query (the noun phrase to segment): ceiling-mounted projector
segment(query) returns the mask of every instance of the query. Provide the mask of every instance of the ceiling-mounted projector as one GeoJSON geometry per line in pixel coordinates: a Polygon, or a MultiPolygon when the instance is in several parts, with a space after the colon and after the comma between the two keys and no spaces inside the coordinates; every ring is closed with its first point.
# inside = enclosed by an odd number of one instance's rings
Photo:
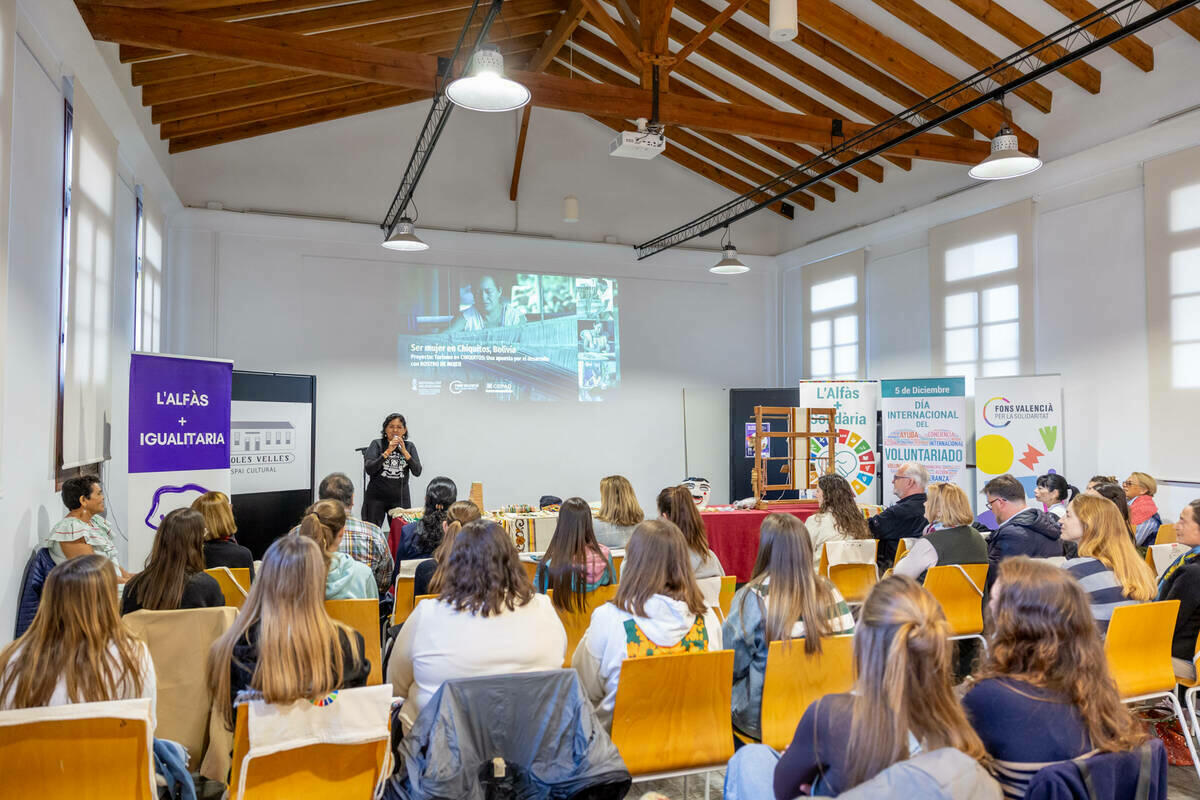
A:
{"type": "Polygon", "coordinates": [[[644,117],[637,120],[638,130],[633,132],[623,131],[619,133],[610,145],[610,156],[640,159],[651,159],[665,151],[667,142],[662,125],[651,125],[644,117]]]}

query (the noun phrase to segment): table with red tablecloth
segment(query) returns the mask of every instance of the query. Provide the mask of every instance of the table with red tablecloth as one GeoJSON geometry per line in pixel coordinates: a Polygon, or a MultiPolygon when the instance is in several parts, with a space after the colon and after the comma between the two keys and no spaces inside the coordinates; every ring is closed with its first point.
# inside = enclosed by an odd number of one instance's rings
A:
{"type": "Polygon", "coordinates": [[[750,580],[757,554],[759,541],[759,529],[763,519],[770,513],[789,513],[803,520],[816,513],[818,505],[814,500],[776,507],[766,510],[703,510],[701,516],[705,525],[710,547],[720,560],[726,575],[736,575],[738,584],[750,580]]]}

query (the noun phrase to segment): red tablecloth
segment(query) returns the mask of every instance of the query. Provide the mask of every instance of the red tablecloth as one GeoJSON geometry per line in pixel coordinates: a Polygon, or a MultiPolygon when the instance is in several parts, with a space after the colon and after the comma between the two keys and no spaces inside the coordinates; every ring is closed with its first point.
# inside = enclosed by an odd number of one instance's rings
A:
{"type": "Polygon", "coordinates": [[[750,579],[757,555],[759,540],[759,527],[768,513],[790,513],[804,521],[817,511],[817,502],[812,502],[773,508],[770,512],[763,510],[710,511],[702,512],[710,547],[718,557],[727,575],[735,575],[739,584],[750,579]]]}

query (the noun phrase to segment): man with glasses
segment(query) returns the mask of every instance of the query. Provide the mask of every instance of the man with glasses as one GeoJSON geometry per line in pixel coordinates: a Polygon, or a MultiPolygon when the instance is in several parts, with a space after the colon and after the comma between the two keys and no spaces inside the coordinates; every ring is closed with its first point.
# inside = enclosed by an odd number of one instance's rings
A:
{"type": "Polygon", "coordinates": [[[1027,507],[1024,487],[1016,478],[1008,473],[989,480],[983,489],[988,507],[995,515],[999,528],[988,539],[989,570],[987,584],[989,590],[997,575],[999,562],[1011,556],[1022,555],[1037,558],[1064,556],[1059,521],[1054,515],[1042,510],[1027,507]]]}
{"type": "Polygon", "coordinates": [[[877,565],[881,572],[892,566],[900,539],[920,537],[928,524],[924,516],[925,492],[929,477],[927,469],[919,463],[907,462],[898,468],[892,480],[893,490],[899,501],[868,521],[872,537],[878,540],[877,565]]]}

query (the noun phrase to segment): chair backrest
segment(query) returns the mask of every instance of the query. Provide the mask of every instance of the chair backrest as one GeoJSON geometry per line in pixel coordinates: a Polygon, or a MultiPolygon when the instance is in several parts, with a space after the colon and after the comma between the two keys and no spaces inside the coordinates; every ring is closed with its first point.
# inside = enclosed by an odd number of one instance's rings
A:
{"type": "Polygon", "coordinates": [[[155,669],[157,700],[157,719],[156,736],[178,742],[188,750],[190,766],[193,770],[198,768],[204,754],[214,710],[221,711],[229,698],[224,698],[215,709],[208,687],[206,669],[211,644],[231,627],[236,618],[236,609],[226,607],[162,611],[141,610],[125,615],[123,619],[133,633],[147,643],[155,669]]]}
{"type": "Polygon", "coordinates": [[[225,605],[240,609],[248,596],[249,574],[248,568],[236,568],[236,570],[224,566],[206,569],[205,572],[216,580],[225,598],[225,605]],[[244,573],[245,586],[240,582],[235,575],[237,571],[244,573]]]}
{"type": "Polygon", "coordinates": [[[417,595],[414,599],[414,609],[419,602],[426,600],[436,600],[439,595],[435,594],[427,594],[423,595],[417,595]]]}
{"type": "Polygon", "coordinates": [[[624,558],[624,555],[613,555],[612,558],[616,575],[619,583],[619,578],[624,558]]]}
{"type": "MultiPolygon", "coordinates": [[[[587,629],[590,623],[592,612],[600,606],[612,600],[617,593],[618,585],[613,584],[598,587],[586,594],[586,607],[581,611],[566,611],[557,607],[555,609],[567,635],[567,644],[564,662],[564,667],[570,667],[573,654],[587,629]]],[[[547,595],[553,600],[553,592],[548,590],[547,595]]]]}
{"type": "Polygon", "coordinates": [[[1187,545],[1176,542],[1151,545],[1146,552],[1146,563],[1154,570],[1156,575],[1160,578],[1174,561],[1181,555],[1190,549],[1187,545]]]}
{"type": "Polygon", "coordinates": [[[821,573],[828,576],[830,568],[836,565],[847,564],[876,564],[878,542],[872,538],[861,540],[836,540],[825,542],[821,559],[821,573]]]}
{"type": "Polygon", "coordinates": [[[736,590],[736,575],[726,575],[721,578],[720,592],[719,597],[719,606],[722,620],[729,616],[732,600],[736,590]]]}
{"type": "Polygon", "coordinates": [[[855,604],[862,603],[871,589],[878,581],[878,572],[874,561],[869,564],[834,564],[829,567],[829,578],[839,591],[846,602],[855,604]]]}
{"type": "Polygon", "coordinates": [[[916,541],[916,537],[904,537],[899,540],[893,563],[893,568],[909,551],[911,543],[916,541]]]}
{"type": "Polygon", "coordinates": [[[141,699],[0,711],[0,773],[4,797],[55,800],[156,800],[149,699],[141,699]]]}
{"type": "Polygon", "coordinates": [[[1116,607],[1113,612],[1105,639],[1105,651],[1110,671],[1123,698],[1134,697],[1145,694],[1172,691],[1176,684],[1171,658],[1171,648],[1174,629],[1180,603],[1176,600],[1171,600],[1116,607]]]}
{"type": "Polygon", "coordinates": [[[536,572],[540,562],[520,559],[520,563],[531,582],[535,580],[536,572]]]}
{"type": "Polygon", "coordinates": [[[365,656],[370,662],[370,671],[367,681],[368,687],[382,683],[382,659],[379,605],[376,599],[338,599],[325,601],[325,607],[330,617],[351,627],[363,635],[365,646],[365,656]]]}
{"type": "Polygon", "coordinates": [[[730,724],[733,660],[733,650],[716,651],[626,659],[622,664],[613,713],[612,738],[632,775],[674,770],[724,765],[733,755],[733,745],[730,724]]]}
{"type": "Polygon", "coordinates": [[[763,687],[761,709],[761,730],[762,742],[781,752],[791,742],[800,719],[810,704],[824,695],[849,691],[853,684],[853,634],[826,637],[821,640],[822,653],[809,655],[805,651],[805,639],[794,639],[787,643],[778,641],[770,643],[763,687]]]}
{"type": "Polygon", "coordinates": [[[391,618],[391,625],[398,625],[404,622],[412,612],[415,606],[414,591],[414,577],[397,576],[393,591],[394,603],[391,618]]]}
{"type": "MultiPolygon", "coordinates": [[[[257,743],[252,750],[250,738],[251,726],[249,704],[242,704],[237,709],[229,798],[239,800],[321,800],[334,797],[373,798],[388,761],[389,737],[385,713],[378,737],[351,743],[333,743],[326,741],[279,749],[257,743]],[[275,750],[260,756],[253,751],[258,748],[275,750]]],[[[325,706],[300,701],[289,708],[305,717],[322,714],[325,706]]],[[[381,692],[382,686],[368,689],[340,690],[335,703],[350,692],[381,692]]],[[[299,724],[319,730],[321,723],[302,719],[299,724]]]]}
{"type": "Polygon", "coordinates": [[[970,565],[956,565],[934,566],[927,571],[923,585],[941,605],[955,636],[982,634],[983,628],[983,590],[986,580],[987,563],[970,565]],[[968,566],[982,569],[976,571],[983,574],[974,577],[966,570],[968,566]]]}
{"type": "Polygon", "coordinates": [[[1155,542],[1156,545],[1164,545],[1178,542],[1174,523],[1164,523],[1159,526],[1155,542]]]}

